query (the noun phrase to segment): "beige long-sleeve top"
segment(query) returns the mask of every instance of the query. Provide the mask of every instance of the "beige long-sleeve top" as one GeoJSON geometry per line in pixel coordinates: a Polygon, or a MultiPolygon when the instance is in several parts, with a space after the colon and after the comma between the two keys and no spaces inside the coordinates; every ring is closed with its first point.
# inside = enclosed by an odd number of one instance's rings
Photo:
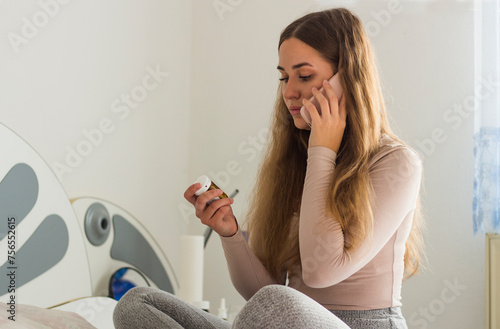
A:
{"type": "MultiPolygon", "coordinates": [[[[384,134],[380,142],[383,146],[378,154],[371,160],[369,172],[374,194],[374,201],[372,205],[373,219],[373,239],[364,241],[359,249],[353,252],[344,251],[344,234],[337,219],[328,216],[326,210],[326,197],[335,167],[336,152],[321,146],[309,148],[306,174],[299,219],[299,244],[301,256],[301,268],[297,268],[289,277],[288,285],[306,294],[327,308],[334,310],[365,310],[401,306],[401,289],[404,270],[405,243],[412,227],[412,220],[421,183],[422,164],[418,155],[413,149],[394,141],[384,134]]],[[[239,229],[232,237],[221,237],[222,244],[233,284],[239,293],[247,300],[264,285],[286,283],[274,281],[250,248],[239,229]]]]}

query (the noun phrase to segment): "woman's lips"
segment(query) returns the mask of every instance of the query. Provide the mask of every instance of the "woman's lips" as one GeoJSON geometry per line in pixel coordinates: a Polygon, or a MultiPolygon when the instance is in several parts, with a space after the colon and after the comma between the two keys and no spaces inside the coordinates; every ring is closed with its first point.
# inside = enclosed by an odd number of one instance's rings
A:
{"type": "Polygon", "coordinates": [[[299,106],[291,106],[289,109],[291,114],[294,115],[300,115],[300,111],[301,107],[299,106]]]}

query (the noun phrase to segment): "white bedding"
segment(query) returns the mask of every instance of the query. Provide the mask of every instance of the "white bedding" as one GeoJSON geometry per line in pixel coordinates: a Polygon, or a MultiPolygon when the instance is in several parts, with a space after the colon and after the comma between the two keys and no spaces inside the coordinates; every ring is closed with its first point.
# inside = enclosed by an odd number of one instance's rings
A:
{"type": "Polygon", "coordinates": [[[114,308],[117,302],[113,299],[105,297],[89,297],[70,302],[52,309],[47,309],[30,305],[16,304],[15,309],[9,312],[10,306],[5,303],[0,303],[0,328],[5,329],[50,329],[57,328],[64,329],[68,328],[91,329],[114,329],[112,317],[114,308]]]}

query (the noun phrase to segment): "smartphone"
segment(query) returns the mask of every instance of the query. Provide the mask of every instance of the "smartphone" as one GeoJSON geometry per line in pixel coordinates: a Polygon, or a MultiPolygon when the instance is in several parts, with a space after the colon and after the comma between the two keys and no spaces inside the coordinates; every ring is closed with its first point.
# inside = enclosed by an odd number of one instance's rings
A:
{"type": "MultiPolygon", "coordinates": [[[[339,105],[343,94],[343,90],[339,80],[338,73],[337,73],[331,78],[330,78],[329,82],[332,87],[335,94],[339,102],[339,105]]],[[[309,111],[307,110],[305,106],[302,106],[300,113],[303,118],[309,126],[310,128],[312,124],[312,122],[309,111]]],[[[313,95],[310,99],[310,100],[316,107],[319,113],[321,113],[320,105],[313,95]]],[[[324,94],[326,98],[326,91],[325,93],[323,86],[319,91],[323,93],[324,94]]]]}

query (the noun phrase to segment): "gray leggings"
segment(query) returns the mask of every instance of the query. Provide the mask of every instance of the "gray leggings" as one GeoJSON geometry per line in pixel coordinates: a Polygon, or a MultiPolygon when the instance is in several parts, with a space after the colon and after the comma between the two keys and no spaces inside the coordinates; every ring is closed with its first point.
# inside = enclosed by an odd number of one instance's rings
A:
{"type": "Polygon", "coordinates": [[[135,288],[129,291],[121,298],[116,307],[113,316],[116,329],[126,329],[130,328],[139,329],[153,328],[202,329],[208,328],[215,329],[279,328],[296,329],[312,328],[317,329],[347,329],[351,328],[360,329],[370,328],[377,329],[408,329],[399,307],[364,311],[330,311],[307,296],[289,287],[278,285],[270,285],[259,290],[246,304],[236,318],[233,325],[211,314],[194,307],[173,295],[157,289],[149,288],[135,288]]]}

